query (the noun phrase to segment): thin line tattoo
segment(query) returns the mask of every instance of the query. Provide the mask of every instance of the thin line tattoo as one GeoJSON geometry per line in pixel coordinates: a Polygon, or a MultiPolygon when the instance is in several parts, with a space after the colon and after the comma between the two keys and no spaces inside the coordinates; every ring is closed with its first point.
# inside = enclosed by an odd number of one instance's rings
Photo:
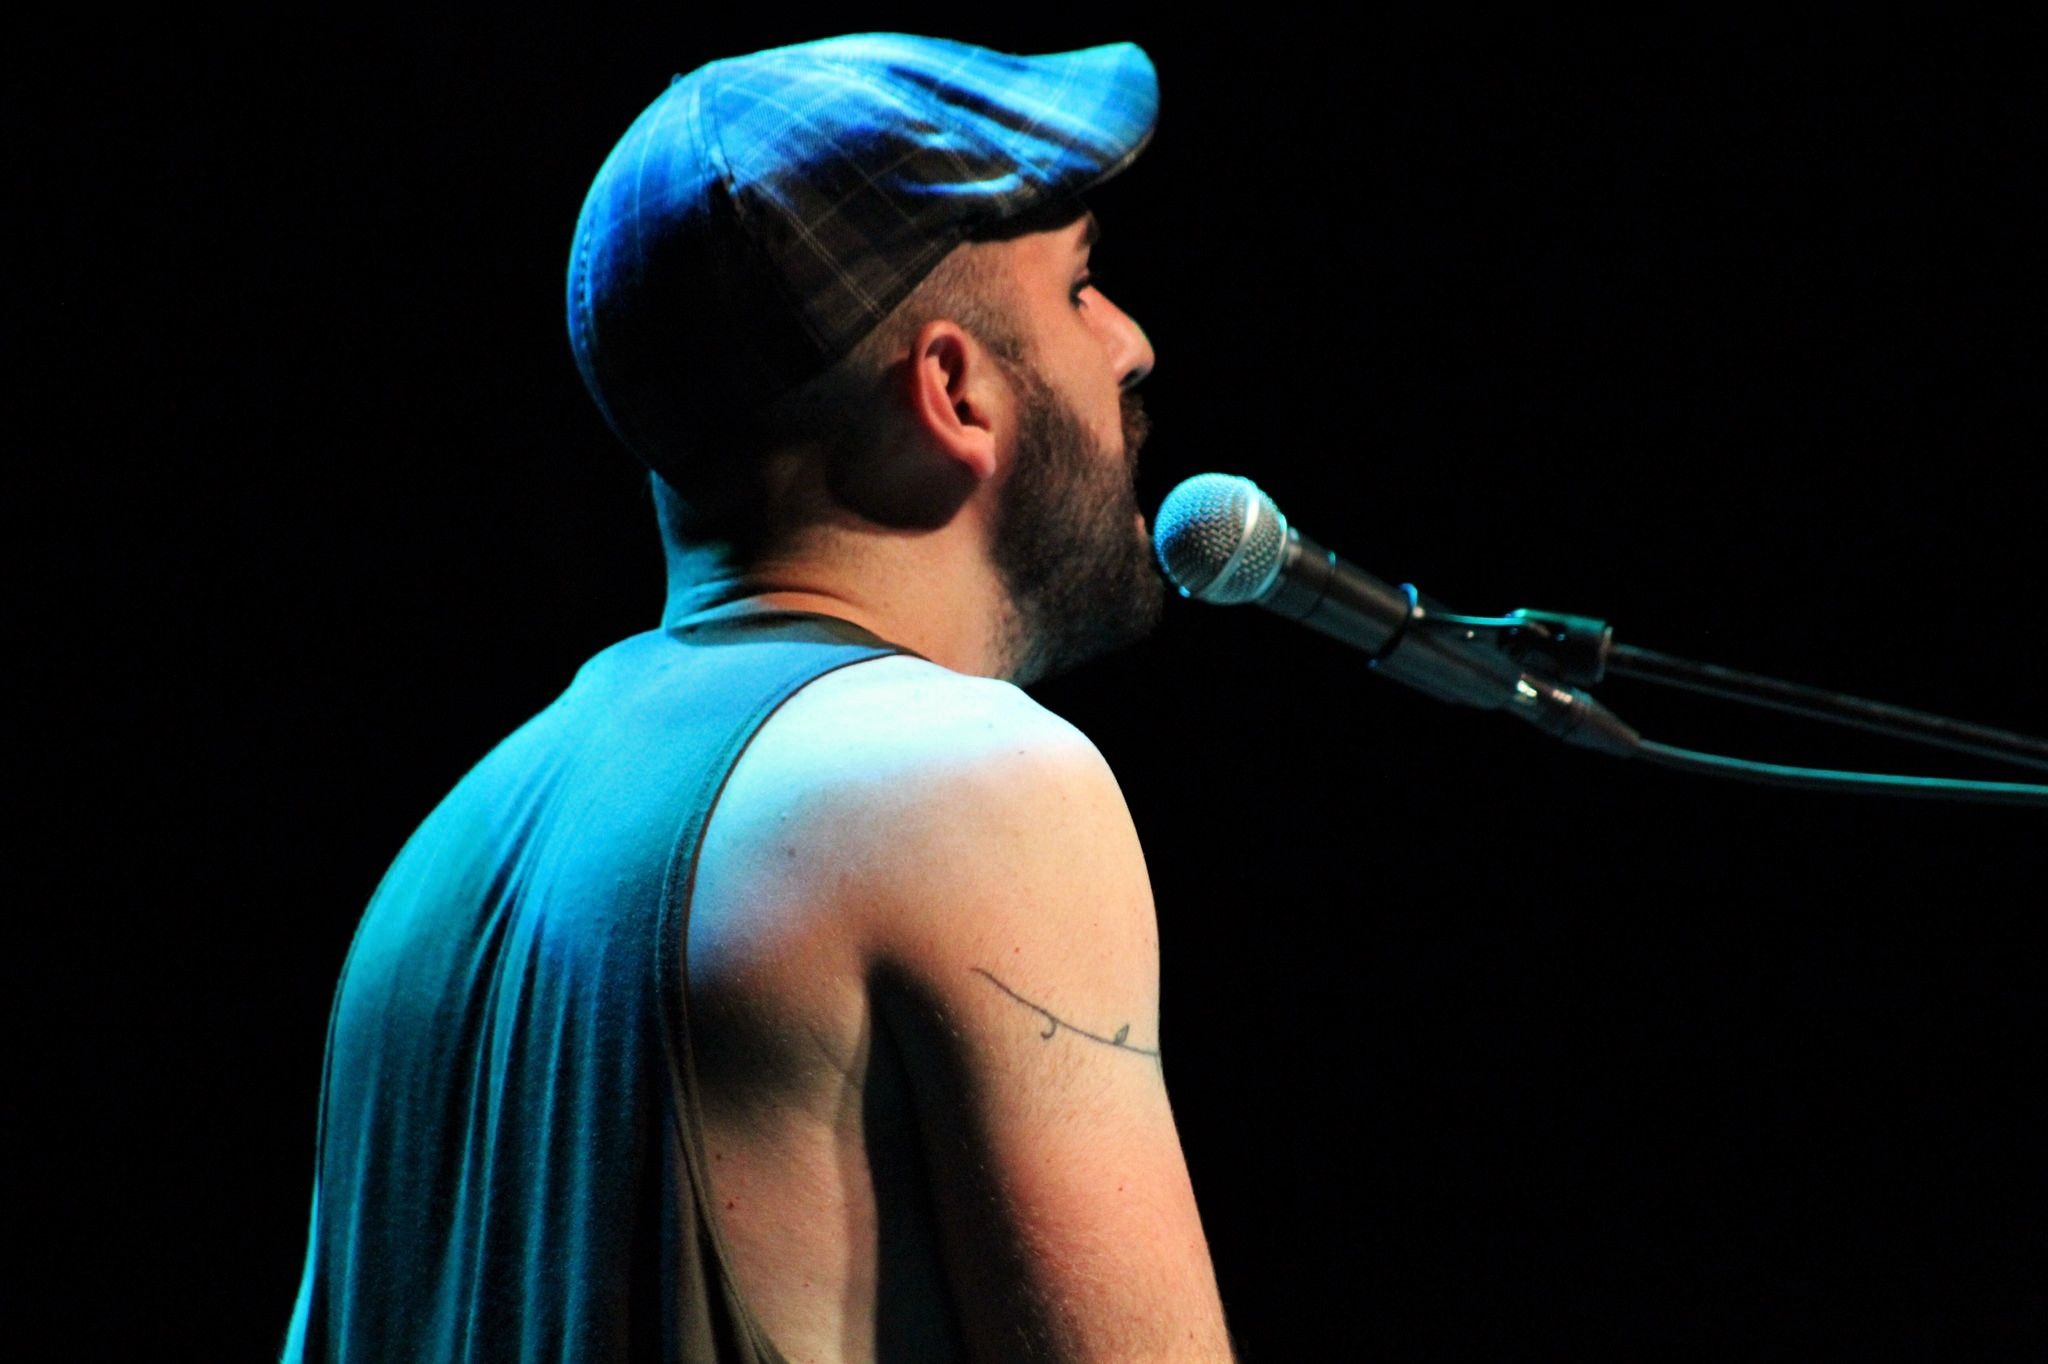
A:
{"type": "Polygon", "coordinates": [[[1047,1022],[1045,1030],[1038,1035],[1042,1040],[1051,1040],[1061,1028],[1097,1043],[1149,1057],[1158,1060],[1161,1054],[1158,1050],[1139,1047],[1125,1041],[1131,1028],[1128,1023],[1122,1025],[1112,1037],[1101,1036],[1080,1028],[1058,1017],[1040,1005],[1018,994],[989,971],[979,967],[971,968],[1012,999],[1043,1016],[1047,1022]]]}

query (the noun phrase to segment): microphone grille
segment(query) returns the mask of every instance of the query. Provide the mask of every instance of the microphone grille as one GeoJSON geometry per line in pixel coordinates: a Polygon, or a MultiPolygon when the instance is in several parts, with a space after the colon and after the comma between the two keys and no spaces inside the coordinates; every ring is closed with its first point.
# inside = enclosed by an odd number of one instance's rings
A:
{"type": "Polygon", "coordinates": [[[1185,595],[1215,604],[1237,604],[1262,598],[1277,579],[1287,539],[1287,522],[1271,498],[1245,477],[1208,472],[1183,481],[1166,496],[1154,521],[1154,551],[1165,576],[1185,595]]]}

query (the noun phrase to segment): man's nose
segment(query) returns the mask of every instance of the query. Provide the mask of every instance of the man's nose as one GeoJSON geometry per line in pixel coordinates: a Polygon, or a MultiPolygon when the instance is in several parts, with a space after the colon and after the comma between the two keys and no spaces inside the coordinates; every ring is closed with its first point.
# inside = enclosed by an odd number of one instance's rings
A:
{"type": "Polygon", "coordinates": [[[1156,359],[1151,343],[1141,327],[1131,317],[1097,291],[1106,312],[1107,340],[1112,366],[1121,388],[1128,390],[1143,380],[1152,371],[1156,359]]]}

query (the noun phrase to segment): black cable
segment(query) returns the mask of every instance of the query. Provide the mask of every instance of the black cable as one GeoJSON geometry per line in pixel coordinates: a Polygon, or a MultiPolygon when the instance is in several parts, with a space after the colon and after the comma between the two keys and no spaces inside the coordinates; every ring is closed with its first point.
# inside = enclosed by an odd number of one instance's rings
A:
{"type": "Polygon", "coordinates": [[[1793,788],[1912,797],[1945,798],[2000,804],[2048,806],[2048,785],[1975,781],[1888,775],[1781,766],[1747,761],[1677,748],[1645,740],[1637,746],[1636,755],[1656,764],[1684,771],[1793,788]]]}

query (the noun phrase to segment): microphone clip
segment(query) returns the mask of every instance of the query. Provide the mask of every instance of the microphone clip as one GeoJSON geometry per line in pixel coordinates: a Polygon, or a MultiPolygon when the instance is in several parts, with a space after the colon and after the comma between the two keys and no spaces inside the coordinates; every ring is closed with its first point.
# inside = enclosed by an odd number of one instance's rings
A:
{"type": "Polygon", "coordinates": [[[1520,622],[1505,629],[1496,640],[1498,647],[1524,667],[1545,673],[1568,686],[1591,686],[1603,681],[1613,645],[1613,629],[1605,622],[1591,617],[1518,608],[1508,613],[1508,620],[1520,622]]]}

